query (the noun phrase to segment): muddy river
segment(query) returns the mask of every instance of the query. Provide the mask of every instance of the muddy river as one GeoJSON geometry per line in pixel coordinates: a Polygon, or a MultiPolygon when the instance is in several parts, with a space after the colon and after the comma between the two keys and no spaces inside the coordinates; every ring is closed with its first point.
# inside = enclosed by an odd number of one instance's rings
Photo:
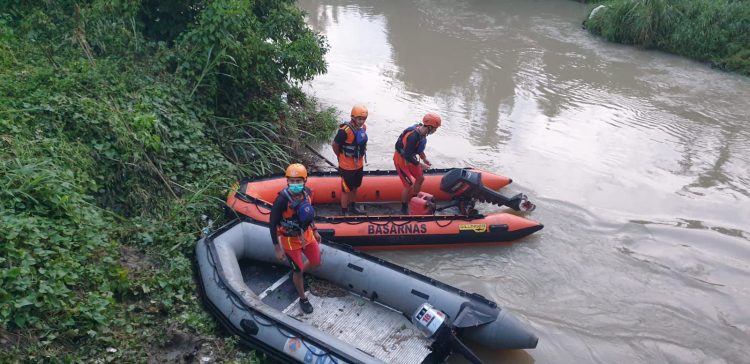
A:
{"type": "MultiPolygon", "coordinates": [[[[460,287],[487,296],[529,324],[541,339],[534,350],[493,351],[473,346],[486,363],[750,363],[750,83],[750,79],[709,68],[702,64],[668,54],[608,43],[589,34],[580,27],[588,6],[568,0],[442,1],[325,1],[303,0],[298,3],[308,14],[309,26],[328,37],[328,73],[306,85],[305,90],[346,113],[357,102],[368,106],[368,169],[392,169],[393,145],[401,130],[419,120],[424,113],[432,110],[443,116],[443,127],[429,138],[426,153],[435,167],[475,166],[514,178],[506,193],[526,192],[539,207],[527,216],[545,224],[545,229],[509,247],[376,253],[382,257],[460,287]]],[[[496,210],[496,206],[483,206],[485,212],[496,210]]],[[[332,158],[329,146],[320,150],[332,158]]]]}

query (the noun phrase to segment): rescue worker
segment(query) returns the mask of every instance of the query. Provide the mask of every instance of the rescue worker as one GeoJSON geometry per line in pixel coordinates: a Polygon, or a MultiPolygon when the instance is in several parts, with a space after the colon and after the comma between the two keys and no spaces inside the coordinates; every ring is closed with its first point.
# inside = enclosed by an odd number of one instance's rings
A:
{"type": "Polygon", "coordinates": [[[404,187],[401,196],[402,205],[401,210],[402,214],[408,214],[408,203],[410,199],[418,194],[424,181],[423,172],[431,167],[431,164],[425,155],[424,151],[427,141],[426,137],[434,133],[441,125],[441,118],[438,114],[430,112],[424,115],[422,123],[414,125],[404,130],[400,135],[395,145],[395,152],[393,158],[395,167],[404,187]]]}
{"type": "Polygon", "coordinates": [[[332,143],[332,148],[334,153],[338,159],[342,190],[341,201],[341,205],[342,215],[354,214],[357,215],[364,215],[364,213],[355,206],[357,189],[361,186],[363,177],[363,170],[366,153],[367,136],[365,123],[368,116],[368,111],[366,107],[362,105],[354,105],[351,111],[351,118],[349,122],[342,123],[332,143]]]}
{"type": "Polygon", "coordinates": [[[275,249],[277,260],[282,261],[287,260],[293,272],[292,280],[298,294],[301,310],[308,314],[313,312],[313,307],[305,295],[304,288],[303,273],[320,265],[321,260],[319,243],[321,239],[313,220],[315,215],[315,211],[312,205],[312,191],[305,186],[308,174],[306,168],[301,164],[295,163],[288,166],[285,172],[287,180],[287,187],[280,191],[273,204],[270,215],[270,233],[275,249]],[[303,263],[303,253],[308,260],[303,263]]]}

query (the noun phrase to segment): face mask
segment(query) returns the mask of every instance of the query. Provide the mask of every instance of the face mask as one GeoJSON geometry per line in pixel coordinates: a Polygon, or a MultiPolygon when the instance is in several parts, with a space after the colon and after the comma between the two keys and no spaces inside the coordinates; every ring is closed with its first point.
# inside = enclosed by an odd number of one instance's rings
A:
{"type": "Polygon", "coordinates": [[[291,192],[296,194],[301,193],[304,189],[304,184],[302,183],[300,184],[290,184],[288,185],[289,189],[291,192]]]}

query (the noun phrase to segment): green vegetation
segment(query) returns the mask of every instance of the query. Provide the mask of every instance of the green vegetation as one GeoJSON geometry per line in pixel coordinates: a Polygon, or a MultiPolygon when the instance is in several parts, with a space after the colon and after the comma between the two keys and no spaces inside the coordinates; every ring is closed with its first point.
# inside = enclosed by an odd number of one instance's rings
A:
{"type": "Polygon", "coordinates": [[[302,14],[291,0],[132,0],[28,1],[10,0],[0,6],[0,230],[0,362],[95,361],[106,362],[165,361],[172,355],[198,355],[194,348],[204,342],[202,351],[225,360],[255,362],[254,356],[237,349],[235,339],[217,337],[217,322],[205,312],[198,300],[192,265],[194,243],[201,228],[201,214],[218,215],[227,187],[236,176],[280,171],[292,158],[298,141],[326,139],[336,126],[332,109],[322,111],[298,89],[300,84],[325,71],[325,40],[305,27],[302,14]]]}
{"type": "Polygon", "coordinates": [[[608,40],[621,43],[638,45],[647,48],[659,49],[709,63],[723,69],[750,75],[750,1],[742,0],[612,0],[604,3],[607,7],[585,22],[586,26],[592,33],[601,35],[608,40]]]}

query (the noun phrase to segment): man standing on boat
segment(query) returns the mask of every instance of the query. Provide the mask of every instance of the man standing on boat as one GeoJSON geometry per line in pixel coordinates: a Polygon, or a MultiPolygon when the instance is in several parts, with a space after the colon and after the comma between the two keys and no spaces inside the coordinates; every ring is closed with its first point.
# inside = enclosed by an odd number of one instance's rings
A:
{"type": "Polygon", "coordinates": [[[400,135],[395,145],[395,152],[393,158],[395,167],[404,187],[401,196],[402,205],[401,210],[402,214],[408,214],[408,201],[414,196],[418,194],[424,181],[423,172],[431,167],[431,164],[425,155],[424,150],[427,142],[426,137],[434,133],[441,125],[441,118],[438,114],[430,112],[424,115],[421,124],[414,125],[404,130],[400,135]]]}
{"type": "Polygon", "coordinates": [[[334,153],[338,158],[342,189],[341,202],[341,209],[343,215],[353,214],[358,215],[364,215],[364,212],[355,207],[357,189],[361,186],[363,177],[363,169],[366,152],[367,137],[365,122],[368,116],[368,111],[366,107],[362,105],[355,105],[351,111],[351,118],[349,122],[342,123],[332,143],[332,148],[334,153]]]}
{"type": "Polygon", "coordinates": [[[304,185],[308,175],[306,168],[301,164],[295,163],[288,166],[285,173],[288,186],[280,191],[274,202],[270,215],[270,232],[272,241],[275,246],[276,256],[279,261],[287,260],[293,272],[292,279],[300,299],[300,306],[302,311],[308,314],[313,312],[313,307],[305,295],[303,273],[309,269],[319,266],[321,261],[319,244],[321,237],[314,224],[315,211],[312,205],[312,191],[304,185]],[[308,260],[303,263],[303,253],[308,260]]]}

